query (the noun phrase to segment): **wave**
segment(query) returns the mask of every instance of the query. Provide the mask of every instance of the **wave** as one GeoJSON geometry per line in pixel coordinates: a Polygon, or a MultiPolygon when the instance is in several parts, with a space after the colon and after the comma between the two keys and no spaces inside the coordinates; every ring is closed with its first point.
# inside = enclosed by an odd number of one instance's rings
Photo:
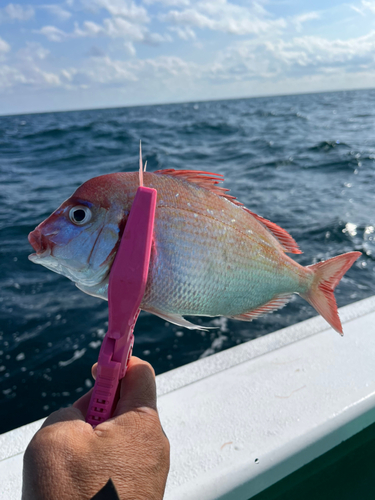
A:
{"type": "MultiPolygon", "coordinates": [[[[70,404],[85,390],[91,366],[97,358],[107,319],[107,303],[83,294],[68,280],[28,261],[30,250],[27,233],[43,220],[87,178],[115,171],[134,171],[138,164],[139,138],[149,170],[166,168],[207,170],[224,174],[231,193],[252,210],[290,231],[304,253],[291,257],[303,265],[326,259],[347,251],[360,250],[363,255],[349,271],[338,288],[337,299],[340,306],[375,294],[375,198],[373,194],[375,149],[370,103],[374,102],[375,92],[358,91],[350,93],[340,93],[156,106],[7,117],[0,117],[0,182],[3,187],[0,198],[0,319],[0,368],[1,390],[3,395],[0,432],[42,417],[59,406],[70,404]],[[79,360],[71,364],[65,362],[92,345],[79,360]]],[[[310,306],[298,298],[284,309],[248,324],[232,320],[219,324],[228,340],[215,342],[218,333],[185,331],[149,314],[141,314],[137,323],[135,354],[146,358],[160,373],[197,359],[209,349],[216,351],[306,319],[314,314],[310,306]]],[[[209,327],[217,320],[206,318],[201,321],[209,327]]]]}
{"type": "Polygon", "coordinates": [[[313,146],[309,148],[307,148],[311,151],[330,151],[336,148],[350,148],[350,145],[347,144],[338,140],[334,141],[322,141],[313,146]]]}
{"type": "Polygon", "coordinates": [[[92,131],[95,124],[93,123],[83,125],[72,125],[65,127],[54,127],[49,129],[43,130],[38,130],[34,132],[24,134],[19,137],[28,140],[42,139],[46,138],[55,139],[60,139],[73,133],[78,133],[85,134],[92,131]]]}

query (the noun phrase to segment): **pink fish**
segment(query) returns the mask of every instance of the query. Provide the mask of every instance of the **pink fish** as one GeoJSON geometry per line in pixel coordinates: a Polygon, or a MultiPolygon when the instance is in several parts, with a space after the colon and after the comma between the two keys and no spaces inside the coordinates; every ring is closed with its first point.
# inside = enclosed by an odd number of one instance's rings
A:
{"type": "MultiPolygon", "coordinates": [[[[337,332],[343,333],[333,292],[341,278],[359,256],[361,252],[350,252],[304,268],[285,253],[301,253],[294,239],[282,228],[250,211],[217,184],[224,180],[221,175],[198,171],[163,170],[152,173],[144,173],[144,185],[157,189],[158,196],[155,219],[154,238],[147,285],[141,306],[143,310],[153,313],[173,323],[190,328],[200,328],[184,319],[183,315],[221,316],[248,321],[284,306],[294,293],[298,293],[314,307],[337,332]]],[[[48,218],[29,234],[29,240],[36,252],[29,259],[67,277],[86,293],[106,299],[109,273],[139,182],[138,173],[117,173],[96,177],[86,182],[48,218]]]]}

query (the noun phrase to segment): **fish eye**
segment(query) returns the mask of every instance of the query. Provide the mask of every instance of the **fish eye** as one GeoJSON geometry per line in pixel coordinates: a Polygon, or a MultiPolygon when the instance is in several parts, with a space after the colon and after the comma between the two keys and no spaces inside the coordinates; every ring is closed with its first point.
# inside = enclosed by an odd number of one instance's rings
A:
{"type": "Polygon", "coordinates": [[[72,208],[69,212],[69,217],[72,222],[77,225],[82,225],[88,222],[91,218],[91,211],[88,207],[84,206],[77,206],[72,208]]]}

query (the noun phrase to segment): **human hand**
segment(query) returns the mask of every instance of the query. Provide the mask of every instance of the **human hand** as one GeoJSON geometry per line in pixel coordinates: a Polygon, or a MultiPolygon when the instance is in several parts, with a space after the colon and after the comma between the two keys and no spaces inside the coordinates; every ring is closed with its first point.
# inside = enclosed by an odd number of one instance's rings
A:
{"type": "MultiPolygon", "coordinates": [[[[100,424],[94,429],[84,420],[90,400],[92,390],[74,403],[73,407],[58,410],[48,417],[41,428],[34,436],[25,452],[24,460],[22,500],[89,500],[112,478],[121,500],[162,500],[169,469],[169,442],[162,429],[156,407],[156,394],[155,375],[151,365],[133,356],[129,363],[125,379],[121,383],[119,400],[112,418],[100,424]]],[[[93,368],[94,379],[96,374],[96,364],[93,368]]]]}

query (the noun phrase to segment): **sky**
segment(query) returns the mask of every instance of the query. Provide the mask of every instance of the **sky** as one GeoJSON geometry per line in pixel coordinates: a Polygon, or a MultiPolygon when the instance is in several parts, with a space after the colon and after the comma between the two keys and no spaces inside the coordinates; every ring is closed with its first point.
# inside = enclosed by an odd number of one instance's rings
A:
{"type": "Polygon", "coordinates": [[[34,0],[16,3],[0,0],[0,114],[95,108],[287,94],[375,87],[375,0],[343,1],[261,0],[68,0],[57,2],[34,0]]]}

